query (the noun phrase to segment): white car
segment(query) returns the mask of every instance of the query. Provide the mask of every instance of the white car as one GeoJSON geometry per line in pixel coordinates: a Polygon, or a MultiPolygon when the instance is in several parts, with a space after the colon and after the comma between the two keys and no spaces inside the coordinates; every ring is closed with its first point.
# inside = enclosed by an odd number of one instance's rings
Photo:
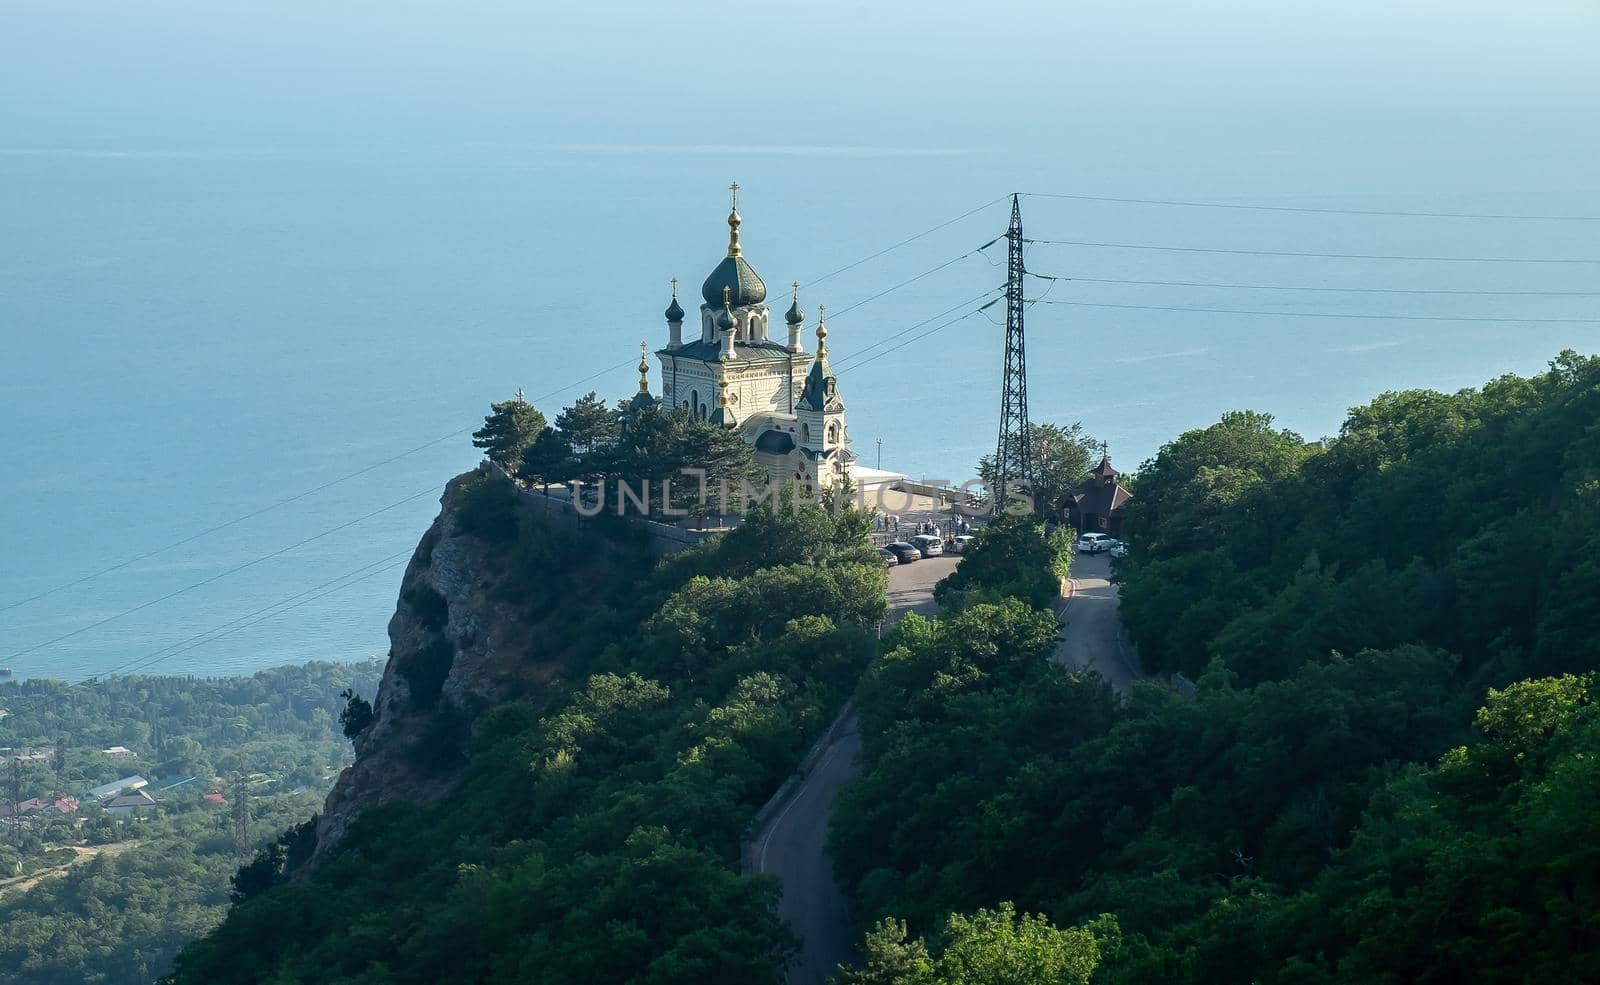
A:
{"type": "Polygon", "coordinates": [[[1108,550],[1114,542],[1108,535],[1090,532],[1082,534],[1076,543],[1075,548],[1078,553],[1089,554],[1096,554],[1108,550]]]}
{"type": "Polygon", "coordinates": [[[919,549],[924,558],[931,557],[943,554],[943,547],[941,538],[937,536],[924,534],[910,538],[910,543],[919,549]]]}
{"type": "Polygon", "coordinates": [[[1126,543],[1117,540],[1111,547],[1109,552],[1112,559],[1119,560],[1127,557],[1129,552],[1126,543]]]}
{"type": "Polygon", "coordinates": [[[966,553],[971,543],[975,539],[973,535],[958,535],[953,540],[953,552],[962,554],[966,553]]]}

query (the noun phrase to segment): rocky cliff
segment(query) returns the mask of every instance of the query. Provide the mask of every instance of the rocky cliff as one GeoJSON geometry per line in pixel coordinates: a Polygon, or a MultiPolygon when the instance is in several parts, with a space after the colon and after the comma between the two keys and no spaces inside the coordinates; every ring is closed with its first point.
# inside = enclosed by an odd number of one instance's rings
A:
{"type": "Polygon", "coordinates": [[[373,705],[375,720],[355,741],[356,761],[343,771],[329,795],[317,827],[317,854],[339,840],[362,811],[393,802],[427,803],[446,795],[459,777],[463,746],[478,713],[498,702],[548,684],[559,669],[544,652],[527,618],[528,607],[505,590],[504,544],[480,530],[465,530],[462,506],[473,487],[486,483],[511,485],[503,476],[475,471],[452,479],[441,498],[441,511],[419,543],[404,575],[395,614],[387,626],[391,644],[388,661],[373,705]]]}

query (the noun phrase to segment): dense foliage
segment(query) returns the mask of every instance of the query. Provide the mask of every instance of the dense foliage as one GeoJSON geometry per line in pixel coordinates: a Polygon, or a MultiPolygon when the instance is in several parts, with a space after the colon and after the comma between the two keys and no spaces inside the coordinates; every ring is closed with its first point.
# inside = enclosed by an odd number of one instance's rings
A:
{"type": "Polygon", "coordinates": [[[1072,554],[1072,538],[1066,527],[1046,535],[1037,519],[1029,515],[1006,514],[996,518],[980,529],[963,553],[959,567],[936,586],[936,598],[944,605],[981,600],[997,601],[1006,598],[1022,599],[1036,608],[1049,608],[1060,593],[1062,582],[1070,573],[1072,554]]]}
{"type": "MultiPolygon", "coordinates": [[[[146,985],[168,969],[181,946],[211,930],[224,917],[229,901],[229,880],[241,863],[229,808],[194,808],[141,817],[135,822],[124,822],[117,835],[129,839],[87,849],[96,856],[44,878],[26,892],[6,892],[0,901],[0,978],[15,985],[146,985]]],[[[310,815],[321,800],[321,791],[253,801],[254,823],[269,839],[274,831],[310,815]]]]}
{"type": "Polygon", "coordinates": [[[906,922],[887,918],[864,938],[860,967],[844,970],[834,979],[835,985],[1088,985],[1099,962],[1103,946],[1120,940],[1115,921],[1107,917],[1082,928],[1058,929],[1040,914],[1017,914],[1014,905],[1003,902],[996,910],[980,909],[973,915],[951,914],[940,933],[935,954],[922,939],[909,938],[906,922]]]}
{"type": "Polygon", "coordinates": [[[1124,613],[1148,668],[1198,674],[1219,655],[1245,683],[1288,677],[1301,663],[1340,651],[1421,641],[1461,655],[1464,674],[1486,685],[1600,666],[1600,430],[1600,361],[1567,353],[1538,378],[1502,377],[1475,391],[1389,393],[1351,412],[1338,437],[1310,446],[1288,431],[1274,431],[1265,415],[1237,414],[1172,442],[1141,472],[1138,497],[1129,505],[1128,530],[1134,554],[1123,570],[1124,613]]]}
{"type": "Polygon", "coordinates": [[[1337,438],[1310,444],[1259,414],[1239,413],[1174,441],[1143,469],[1127,529],[1133,556],[1121,567],[1124,617],[1149,670],[1186,672],[1199,682],[1192,698],[1152,682],[1115,698],[1095,677],[1066,675],[1045,665],[1046,642],[1024,606],[949,610],[936,623],[910,621],[869,675],[861,703],[866,772],[842,797],[832,843],[864,921],[892,915],[935,937],[945,916],[1009,901],[1067,927],[1114,913],[1123,936],[1102,948],[1097,981],[1296,982],[1591,981],[1600,969],[1594,766],[1600,733],[1592,673],[1600,664],[1600,361],[1564,354],[1544,376],[1498,379],[1478,391],[1387,394],[1353,412],[1337,438]]]}
{"type": "Polygon", "coordinates": [[[699,419],[686,408],[669,409],[657,403],[609,409],[592,392],[558,415],[554,427],[545,427],[532,437],[513,472],[521,479],[547,486],[578,481],[603,488],[602,511],[669,516],[706,513],[713,508],[726,512],[740,508],[745,487],[758,488],[763,475],[752,464],[752,449],[740,432],[699,419]]]}
{"type": "Polygon", "coordinates": [[[521,608],[563,662],[560,682],[484,712],[474,723],[453,794],[431,808],[399,804],[365,813],[326,858],[236,905],[221,929],[181,954],[173,982],[327,981],[332,982],[777,982],[795,941],[775,915],[776,882],[737,874],[737,855],[745,827],[843,702],[875,648],[874,627],[884,614],[884,570],[866,546],[867,517],[812,504],[758,511],[737,531],[655,567],[627,538],[556,532],[485,485],[463,498],[502,575],[496,597],[521,608]],[[576,585],[543,586],[534,571],[570,571],[576,585]]]}
{"type": "Polygon", "coordinates": [[[74,813],[32,812],[0,848],[0,980],[27,985],[145,985],[167,970],[180,947],[220,922],[228,906],[230,881],[241,860],[232,805],[202,801],[201,793],[220,787],[230,799],[248,787],[252,841],[270,841],[280,830],[311,816],[350,751],[336,719],[344,694],[374,693],[382,665],[372,662],[355,665],[317,663],[262,671],[248,678],[122,677],[73,684],[37,679],[0,688],[6,715],[0,722],[0,740],[9,747],[61,749],[61,755],[25,763],[7,778],[8,798],[71,796],[79,801],[74,813]],[[146,776],[163,806],[131,817],[112,817],[84,793],[89,787],[134,774],[146,776]],[[106,756],[101,750],[120,744],[133,752],[132,758],[106,756]],[[162,785],[191,777],[192,782],[161,792],[162,785]]]}
{"type": "Polygon", "coordinates": [[[55,791],[76,794],[89,787],[136,773],[149,777],[226,776],[239,772],[271,774],[278,789],[325,785],[328,773],[348,761],[350,752],[337,719],[345,704],[339,692],[374,694],[382,667],[378,661],[354,664],[320,662],[263,670],[249,677],[227,678],[140,675],[99,679],[77,684],[39,678],[0,687],[0,747],[63,747],[61,761],[47,760],[24,764],[21,781],[27,797],[55,791]],[[110,759],[101,750],[120,745],[134,752],[134,759],[110,759]]]}

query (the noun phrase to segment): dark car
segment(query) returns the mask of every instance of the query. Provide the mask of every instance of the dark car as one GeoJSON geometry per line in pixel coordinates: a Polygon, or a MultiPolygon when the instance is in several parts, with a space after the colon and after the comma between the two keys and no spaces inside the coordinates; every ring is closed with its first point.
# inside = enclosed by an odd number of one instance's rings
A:
{"type": "Polygon", "coordinates": [[[910,563],[922,559],[922,553],[917,547],[910,543],[904,542],[894,542],[885,546],[884,550],[893,553],[900,564],[910,563]]]}
{"type": "Polygon", "coordinates": [[[900,562],[898,557],[894,552],[884,548],[879,548],[878,551],[886,567],[893,566],[897,566],[900,562]]]}

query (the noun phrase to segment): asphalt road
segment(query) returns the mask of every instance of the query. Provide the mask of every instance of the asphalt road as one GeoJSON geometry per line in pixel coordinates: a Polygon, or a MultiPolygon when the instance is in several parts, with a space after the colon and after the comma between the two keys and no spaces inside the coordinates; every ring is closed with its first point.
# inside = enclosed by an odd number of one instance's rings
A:
{"type": "Polygon", "coordinates": [[[1142,678],[1136,653],[1122,631],[1117,587],[1109,581],[1111,561],[1106,553],[1091,555],[1079,554],[1073,559],[1072,594],[1057,607],[1065,626],[1054,656],[1055,661],[1068,667],[1095,670],[1108,680],[1118,692],[1125,691],[1132,682],[1142,678]]]}
{"type": "MultiPolygon", "coordinates": [[[[802,951],[787,975],[790,985],[821,985],[839,964],[853,961],[854,951],[845,898],[834,878],[831,863],[824,850],[829,815],[838,790],[856,774],[860,739],[852,712],[847,712],[834,729],[835,738],[788,802],[758,834],[754,846],[754,870],[779,876],[784,884],[778,913],[802,939],[802,951]]],[[[955,569],[957,557],[938,557],[890,568],[887,592],[890,625],[908,611],[930,612],[935,608],[932,593],[935,584],[955,569]]]]}

